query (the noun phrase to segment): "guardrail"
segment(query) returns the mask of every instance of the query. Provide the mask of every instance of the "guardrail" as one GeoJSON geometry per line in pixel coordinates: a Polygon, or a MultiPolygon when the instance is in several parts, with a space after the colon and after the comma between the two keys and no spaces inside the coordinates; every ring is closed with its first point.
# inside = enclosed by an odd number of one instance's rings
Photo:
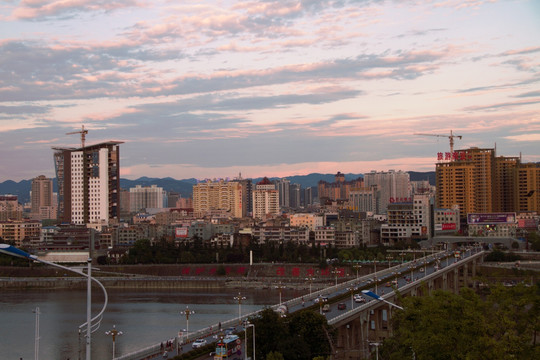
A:
{"type": "MultiPolygon", "coordinates": [[[[457,267],[459,267],[465,263],[482,256],[485,252],[481,250],[468,256],[437,271],[423,277],[417,280],[412,281],[398,289],[399,291],[404,293],[421,283],[439,276],[443,273],[450,271],[457,267]]],[[[371,308],[379,306],[380,302],[374,299],[372,299],[365,303],[328,320],[329,325],[333,325],[346,318],[348,318],[371,308]]],[[[384,300],[388,300],[396,295],[396,291],[393,290],[381,296],[384,300]]],[[[452,254],[448,255],[452,257],[452,254]]]]}

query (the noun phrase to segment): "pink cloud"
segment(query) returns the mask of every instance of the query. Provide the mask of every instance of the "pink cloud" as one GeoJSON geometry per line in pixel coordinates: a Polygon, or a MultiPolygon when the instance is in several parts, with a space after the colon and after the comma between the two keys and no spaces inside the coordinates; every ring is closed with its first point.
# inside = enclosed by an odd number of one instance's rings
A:
{"type": "Polygon", "coordinates": [[[60,0],[56,1],[34,0],[22,0],[17,8],[15,8],[12,13],[12,17],[16,19],[34,19],[42,17],[56,16],[69,11],[108,11],[135,6],[139,6],[139,2],[135,0],[60,0]]]}

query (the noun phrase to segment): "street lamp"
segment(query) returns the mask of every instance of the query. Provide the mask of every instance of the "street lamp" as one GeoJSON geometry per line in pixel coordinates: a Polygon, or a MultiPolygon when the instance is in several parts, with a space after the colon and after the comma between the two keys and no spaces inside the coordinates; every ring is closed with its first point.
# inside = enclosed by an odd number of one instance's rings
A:
{"type": "Polygon", "coordinates": [[[117,336],[121,336],[123,333],[122,331],[118,331],[115,327],[115,325],[113,325],[113,329],[110,330],[105,332],[106,335],[108,335],[112,336],[112,359],[114,360],[115,356],[115,341],[117,336]]]}
{"type": "Polygon", "coordinates": [[[382,344],[378,342],[369,342],[369,345],[375,346],[376,350],[376,360],[378,360],[379,359],[378,354],[378,347],[382,344]]]}
{"type": "Polygon", "coordinates": [[[337,287],[338,283],[338,274],[340,274],[340,271],[336,269],[330,272],[335,275],[335,284],[337,287]]]}
{"type": "Polygon", "coordinates": [[[39,356],[39,341],[40,337],[39,332],[39,318],[40,312],[39,307],[36,307],[34,311],[32,311],[36,314],[35,327],[35,360],[38,360],[39,356]]]}
{"type": "Polygon", "coordinates": [[[181,315],[185,315],[186,317],[186,341],[189,337],[189,317],[190,315],[196,313],[192,310],[190,310],[188,306],[186,306],[186,310],[180,312],[181,315]]]}
{"type": "Polygon", "coordinates": [[[242,301],[248,299],[245,297],[240,295],[242,294],[239,291],[238,296],[235,296],[234,299],[238,301],[239,312],[239,316],[238,317],[239,323],[241,323],[241,303],[242,301]]]}
{"type": "Polygon", "coordinates": [[[400,306],[390,302],[384,299],[380,296],[376,294],[369,290],[362,290],[362,293],[373,298],[377,300],[388,304],[397,308],[401,310],[403,310],[403,307],[400,306]]]}
{"type": "Polygon", "coordinates": [[[356,289],[358,288],[352,287],[346,289],[351,292],[351,307],[353,310],[354,306],[354,291],[358,290],[356,289]]]}
{"type": "Polygon", "coordinates": [[[279,290],[279,305],[283,304],[282,303],[282,290],[284,287],[280,282],[279,284],[274,287],[279,290]]]}
{"type": "Polygon", "coordinates": [[[361,268],[361,265],[357,264],[356,264],[354,265],[353,266],[353,267],[356,271],[356,275],[357,275],[356,277],[358,280],[359,276],[359,268],[361,268]]]}
{"type": "Polygon", "coordinates": [[[388,261],[388,269],[390,269],[391,265],[390,263],[393,258],[392,256],[388,255],[387,254],[386,258],[388,261]]]}
{"type": "Polygon", "coordinates": [[[247,354],[247,328],[249,327],[253,327],[253,360],[255,360],[255,325],[246,320],[244,323],[245,337],[244,336],[245,342],[245,360],[247,360],[248,359],[247,354]]]}
{"type": "Polygon", "coordinates": [[[321,316],[323,314],[322,310],[323,304],[323,302],[326,302],[326,298],[323,298],[321,295],[319,298],[320,312],[321,316]]]}
{"type": "Polygon", "coordinates": [[[103,284],[91,276],[91,261],[92,263],[91,253],[93,245],[93,239],[92,237],[89,251],[90,255],[87,261],[87,273],[80,269],[71,268],[38,258],[36,255],[32,255],[11,245],[5,244],[4,243],[0,244],[0,252],[13,256],[25,258],[29,260],[39,262],[68,271],[74,272],[87,278],[87,321],[83,324],[79,326],[79,332],[86,327],[86,360],[91,360],[91,334],[99,329],[103,315],[108,303],[108,294],[103,284]],[[104,296],[104,304],[100,312],[95,317],[91,318],[91,281],[93,281],[103,290],[104,296]]]}
{"type": "Polygon", "coordinates": [[[311,296],[312,292],[312,283],[314,279],[315,281],[315,278],[311,276],[304,279],[307,281],[309,281],[309,293],[311,296]]]}

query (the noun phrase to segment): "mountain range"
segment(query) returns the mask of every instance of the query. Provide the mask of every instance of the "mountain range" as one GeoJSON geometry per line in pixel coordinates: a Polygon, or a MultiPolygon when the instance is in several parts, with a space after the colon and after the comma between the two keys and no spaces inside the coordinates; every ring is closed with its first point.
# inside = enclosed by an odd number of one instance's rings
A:
{"type": "MultiPolygon", "coordinates": [[[[178,180],[169,177],[165,178],[156,178],[143,177],[133,180],[120,178],[120,182],[121,188],[128,189],[137,185],[146,186],[155,185],[162,188],[166,191],[173,191],[179,193],[184,197],[190,197],[192,193],[192,186],[201,181],[193,178],[178,180]]],[[[0,195],[17,195],[20,203],[26,203],[30,202],[30,194],[32,179],[18,182],[8,180],[0,183],[0,195]]],[[[306,175],[298,175],[286,177],[293,184],[300,184],[302,188],[312,187],[316,187],[318,182],[322,180],[330,183],[335,181],[335,174],[328,174],[313,173],[306,175]]],[[[411,181],[428,180],[431,185],[435,185],[435,172],[413,172],[409,172],[411,181]]],[[[344,174],[347,181],[353,180],[363,176],[363,174],[350,174],[344,174]]],[[[253,184],[259,181],[263,178],[252,178],[253,184]]],[[[57,184],[56,178],[53,178],[53,185],[56,190],[57,184]]],[[[270,180],[281,179],[273,176],[270,180]]]]}

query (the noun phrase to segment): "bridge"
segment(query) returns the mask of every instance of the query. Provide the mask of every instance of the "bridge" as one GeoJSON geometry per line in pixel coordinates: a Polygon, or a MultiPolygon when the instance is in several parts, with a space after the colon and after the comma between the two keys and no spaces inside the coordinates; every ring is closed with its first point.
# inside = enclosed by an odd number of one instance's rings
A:
{"type": "MultiPolygon", "coordinates": [[[[423,296],[440,289],[456,292],[462,287],[468,286],[475,276],[478,263],[482,262],[484,254],[480,247],[470,247],[465,251],[458,253],[450,251],[434,253],[411,262],[401,264],[320,290],[285,302],[291,313],[305,308],[305,303],[310,305],[323,296],[328,297],[331,311],[325,313],[328,323],[337,329],[337,338],[333,345],[333,359],[339,360],[368,359],[374,347],[391,335],[390,321],[393,309],[387,303],[365,298],[366,302],[356,306],[352,298],[354,288],[358,294],[362,289],[369,289],[380,295],[386,300],[393,303],[397,301],[396,287],[401,296],[423,296]],[[338,310],[338,303],[348,303],[350,294],[350,309],[338,310]]],[[[208,327],[192,333],[186,338],[173,338],[174,345],[170,355],[176,354],[181,345],[185,353],[190,350],[192,341],[199,338],[207,338],[209,343],[215,341],[214,335],[219,324],[213,324],[208,327]]],[[[134,360],[149,359],[161,352],[161,344],[157,344],[115,358],[119,360],[134,360]]],[[[261,310],[243,315],[241,319],[236,318],[220,323],[223,329],[231,327],[238,331],[243,331],[243,327],[239,326],[240,320],[255,316],[261,310]]],[[[278,304],[272,307],[275,311],[280,306],[278,304]]]]}

